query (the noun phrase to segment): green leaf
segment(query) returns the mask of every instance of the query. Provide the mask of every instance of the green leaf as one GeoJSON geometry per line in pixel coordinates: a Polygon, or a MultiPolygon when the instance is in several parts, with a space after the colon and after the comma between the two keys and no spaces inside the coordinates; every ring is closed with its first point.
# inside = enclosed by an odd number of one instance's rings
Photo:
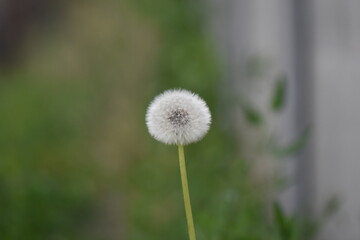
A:
{"type": "Polygon", "coordinates": [[[283,107],[285,103],[286,82],[286,78],[284,75],[280,75],[282,76],[279,76],[276,82],[274,91],[273,96],[271,102],[271,107],[273,111],[280,111],[283,107]]]}
{"type": "Polygon", "coordinates": [[[253,56],[247,61],[246,66],[246,76],[252,79],[260,78],[264,73],[265,72],[266,64],[265,60],[262,57],[258,56],[253,56]]]}
{"type": "Polygon", "coordinates": [[[255,126],[259,126],[263,121],[263,119],[260,113],[255,109],[249,106],[245,106],[244,108],[243,106],[243,112],[246,119],[249,123],[255,126]]]}
{"type": "Polygon", "coordinates": [[[289,240],[291,236],[291,226],[288,224],[286,216],[283,211],[280,204],[277,202],[275,202],[273,206],[274,215],[275,219],[276,226],[278,231],[279,231],[280,237],[281,240],[289,240]]]}
{"type": "Polygon", "coordinates": [[[273,151],[276,155],[280,157],[284,157],[292,155],[298,152],[302,149],[303,149],[306,144],[307,143],[310,136],[310,128],[308,128],[303,131],[303,132],[299,137],[287,146],[283,147],[277,146],[273,143],[272,145],[273,151]]]}
{"type": "Polygon", "coordinates": [[[324,208],[323,213],[324,218],[328,218],[332,216],[335,212],[336,213],[340,206],[340,199],[336,196],[334,196],[327,200],[327,201],[324,208]]]}

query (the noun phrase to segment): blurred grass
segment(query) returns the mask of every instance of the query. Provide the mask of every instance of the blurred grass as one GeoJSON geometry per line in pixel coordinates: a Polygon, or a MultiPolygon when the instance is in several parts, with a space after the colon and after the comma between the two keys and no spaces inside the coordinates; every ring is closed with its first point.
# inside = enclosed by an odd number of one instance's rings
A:
{"type": "Polygon", "coordinates": [[[132,1],[107,0],[103,1],[78,1],[69,3],[61,18],[46,24],[34,25],[19,63],[16,67],[1,74],[0,105],[0,239],[8,240],[23,239],[127,239],[135,240],[186,239],[187,235],[183,205],[176,148],[158,143],[150,137],[145,126],[144,117],[147,105],[155,95],[168,88],[185,88],[200,94],[209,104],[213,117],[213,124],[211,130],[204,140],[186,148],[190,189],[193,206],[195,222],[199,240],[279,239],[272,225],[265,200],[267,185],[260,185],[252,178],[250,168],[242,158],[236,142],[221,126],[222,119],[218,96],[220,71],[210,42],[202,31],[202,13],[196,3],[176,0],[132,1]]]}

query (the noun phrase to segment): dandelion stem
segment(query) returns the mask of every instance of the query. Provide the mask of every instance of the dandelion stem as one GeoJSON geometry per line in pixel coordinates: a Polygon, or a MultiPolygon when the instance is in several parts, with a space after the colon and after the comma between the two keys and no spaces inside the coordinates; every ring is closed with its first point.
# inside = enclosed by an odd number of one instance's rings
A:
{"type": "Polygon", "coordinates": [[[191,240],[196,240],[196,236],[195,231],[193,219],[191,205],[189,191],[187,178],[186,165],[185,160],[184,149],[183,145],[178,145],[179,156],[179,160],[181,177],[183,193],[185,208],[186,215],[188,228],[189,238],[191,240]]]}

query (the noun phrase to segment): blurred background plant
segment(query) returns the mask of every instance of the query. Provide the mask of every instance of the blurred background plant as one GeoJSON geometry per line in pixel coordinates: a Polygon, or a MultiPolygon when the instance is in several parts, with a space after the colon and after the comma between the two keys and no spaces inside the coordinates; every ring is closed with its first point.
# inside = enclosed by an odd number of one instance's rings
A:
{"type": "MultiPolygon", "coordinates": [[[[36,1],[20,6],[21,1],[6,1],[2,6],[5,11],[14,11],[13,15],[3,15],[11,20],[14,15],[24,13],[18,20],[26,22],[26,27],[21,28],[22,33],[16,35],[23,41],[3,41],[7,54],[2,56],[0,94],[0,240],[75,239],[129,239],[133,240],[186,239],[187,235],[175,148],[159,144],[148,135],[144,121],[145,110],[149,101],[164,89],[179,87],[192,90],[204,98],[210,107],[214,118],[211,130],[204,140],[187,148],[188,170],[195,222],[199,240],[277,240],[310,239],[316,224],[311,220],[302,221],[296,217],[288,216],[277,202],[272,206],[279,185],[272,175],[260,180],[254,172],[254,164],[247,158],[240,141],[225,123],[224,106],[219,96],[221,69],[211,42],[204,32],[203,13],[197,2],[172,0],[134,1],[104,0],[49,2],[36,1]],[[35,7],[40,12],[33,16],[24,12],[33,13],[35,7]],[[9,51],[11,44],[16,44],[15,51],[9,51]]],[[[251,126],[266,129],[265,117],[240,96],[239,107],[251,126]]],[[[278,154],[293,154],[303,146],[308,132],[287,147],[270,149],[271,143],[265,130],[263,150],[278,154]]],[[[285,79],[281,76],[274,87],[273,99],[269,99],[269,106],[274,111],[280,110],[285,100],[285,79]]],[[[250,76],[258,73],[257,62],[250,62],[248,68],[250,76]]],[[[3,32],[1,38],[8,36],[3,32]]]]}

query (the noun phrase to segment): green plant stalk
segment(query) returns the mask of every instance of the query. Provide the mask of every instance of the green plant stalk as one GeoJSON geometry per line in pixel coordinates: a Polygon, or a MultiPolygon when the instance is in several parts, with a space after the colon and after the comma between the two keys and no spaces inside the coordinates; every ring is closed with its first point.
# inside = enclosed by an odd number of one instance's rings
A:
{"type": "Polygon", "coordinates": [[[179,160],[181,177],[182,186],[184,201],[186,215],[188,228],[189,239],[192,240],[196,240],[195,228],[194,225],[191,206],[189,190],[187,176],[185,158],[183,145],[178,145],[179,156],[179,160]]]}

